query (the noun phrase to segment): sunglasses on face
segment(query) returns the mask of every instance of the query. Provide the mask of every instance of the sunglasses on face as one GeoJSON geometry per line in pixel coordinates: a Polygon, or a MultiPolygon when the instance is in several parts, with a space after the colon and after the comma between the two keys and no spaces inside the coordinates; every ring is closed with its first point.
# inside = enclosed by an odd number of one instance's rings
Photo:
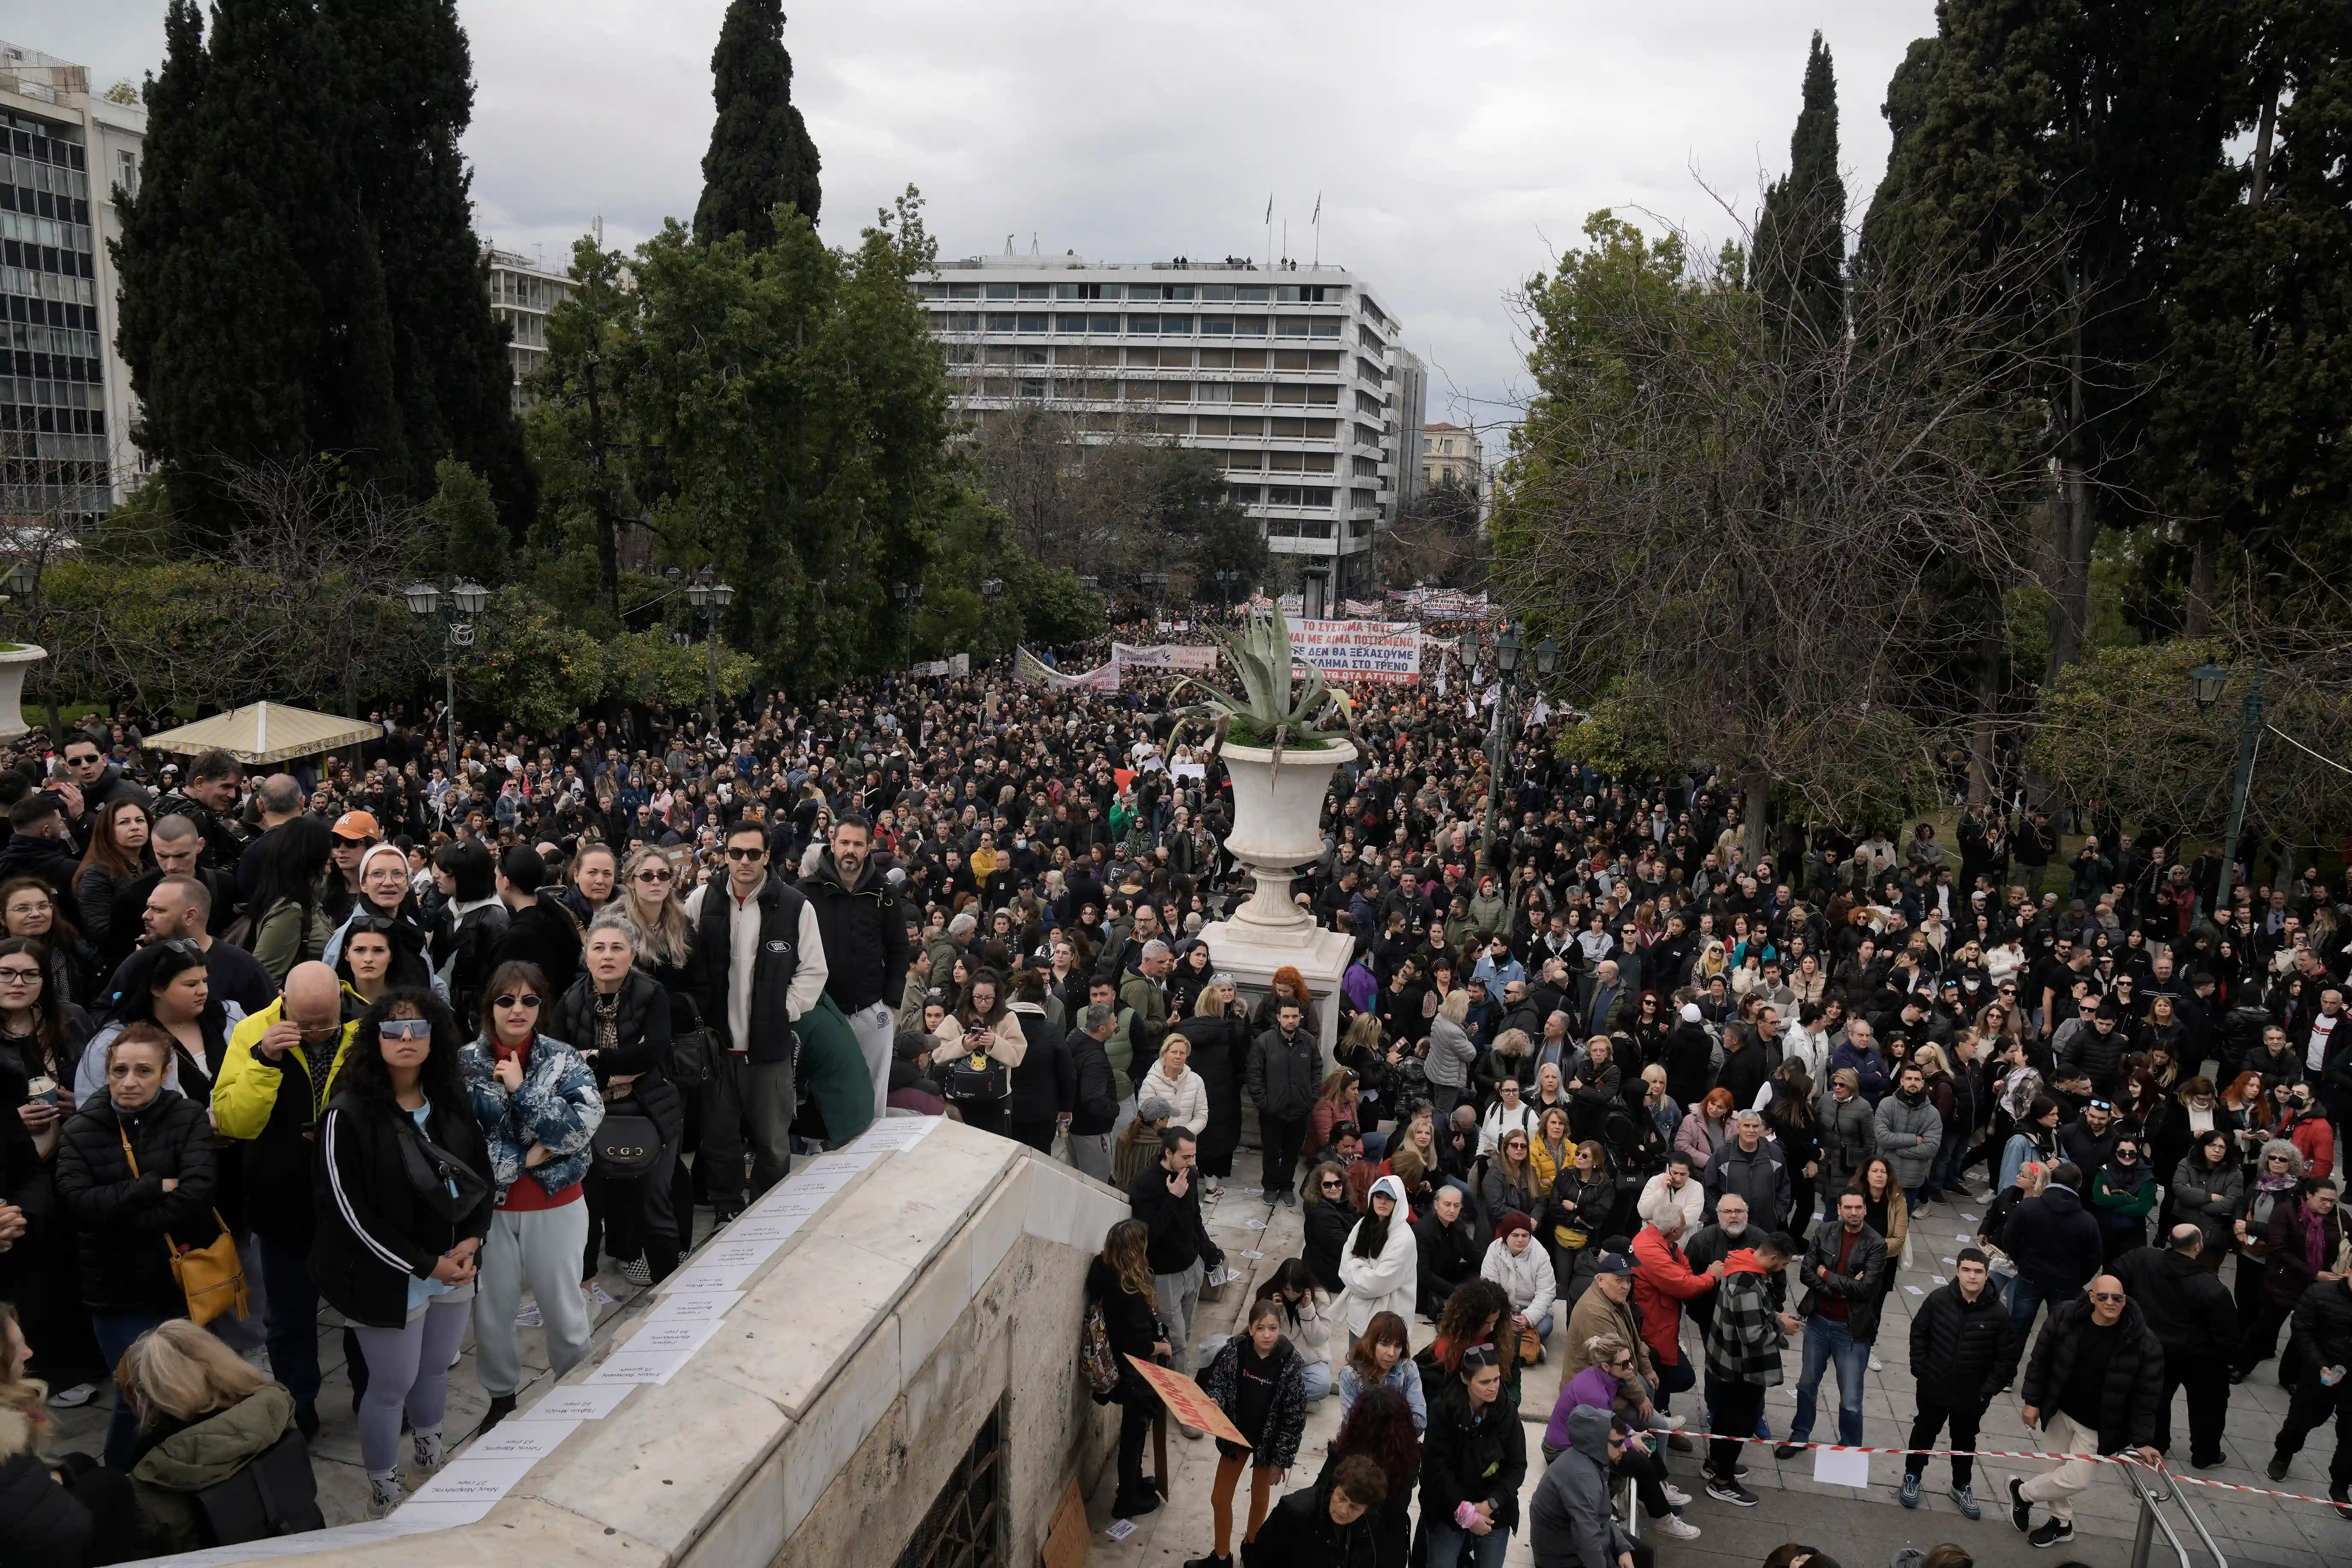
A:
{"type": "Polygon", "coordinates": [[[673,873],[667,869],[647,868],[635,875],[633,879],[641,884],[657,884],[668,882],[673,879],[673,873]]]}
{"type": "Polygon", "coordinates": [[[731,860],[755,861],[764,857],[767,853],[765,847],[728,846],[725,850],[726,857],[731,860]]]}
{"type": "Polygon", "coordinates": [[[2110,1304],[2122,1304],[2127,1299],[2123,1292],[2094,1292],[2088,1293],[2094,1301],[2110,1304]]]}
{"type": "Polygon", "coordinates": [[[431,1026],[429,1020],[419,1018],[385,1019],[379,1024],[380,1037],[390,1040],[411,1041],[426,1039],[430,1037],[431,1026]]]}
{"type": "Polygon", "coordinates": [[[536,994],[506,994],[496,997],[494,1005],[502,1009],[520,1008],[534,1011],[541,1005],[541,999],[536,994]]]}

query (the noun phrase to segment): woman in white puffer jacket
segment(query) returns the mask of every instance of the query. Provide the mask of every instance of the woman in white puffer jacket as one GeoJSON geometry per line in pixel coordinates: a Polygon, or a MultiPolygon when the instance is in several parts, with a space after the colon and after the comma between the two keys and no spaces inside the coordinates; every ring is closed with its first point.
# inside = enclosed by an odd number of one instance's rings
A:
{"type": "Polygon", "coordinates": [[[1523,1215],[1507,1214],[1497,1221],[1496,1239],[1489,1244],[1481,1267],[1481,1278],[1502,1287],[1510,1298],[1514,1312],[1534,1329],[1539,1342],[1548,1339],[1553,1326],[1556,1281],[1551,1259],[1534,1242],[1530,1220],[1523,1215]]]}
{"type": "Polygon", "coordinates": [[[1171,1031],[1165,1038],[1160,1054],[1138,1088],[1138,1104],[1156,1098],[1171,1107],[1171,1125],[1179,1125],[1199,1137],[1208,1123],[1209,1107],[1204,1079],[1188,1067],[1192,1042],[1185,1037],[1171,1031]]]}

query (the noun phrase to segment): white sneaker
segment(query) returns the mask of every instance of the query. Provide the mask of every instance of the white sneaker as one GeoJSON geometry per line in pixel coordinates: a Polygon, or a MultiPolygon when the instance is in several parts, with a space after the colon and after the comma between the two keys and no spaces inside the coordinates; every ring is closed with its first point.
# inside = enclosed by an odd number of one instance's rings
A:
{"type": "Polygon", "coordinates": [[[1680,1432],[1684,1430],[1687,1418],[1682,1415],[1667,1415],[1660,1419],[1659,1426],[1664,1429],[1670,1432],[1680,1432]]]}
{"type": "Polygon", "coordinates": [[[514,1318],[514,1325],[519,1328],[538,1328],[543,1326],[543,1317],[541,1309],[534,1297],[525,1296],[519,1303],[514,1318]]]}
{"type": "Polygon", "coordinates": [[[99,1389],[95,1382],[84,1382],[58,1391],[50,1396],[47,1403],[52,1408],[66,1409],[78,1408],[89,1403],[99,1389]]]}
{"type": "Polygon", "coordinates": [[[1669,1537],[1685,1541],[1697,1539],[1702,1533],[1699,1528],[1689,1523],[1677,1513],[1670,1513],[1664,1517],[1648,1521],[1659,1532],[1669,1537]]]}
{"type": "Polygon", "coordinates": [[[1677,1509],[1687,1506],[1692,1500],[1691,1497],[1671,1483],[1661,1483],[1661,1492],[1672,1507],[1677,1509]]]}
{"type": "Polygon", "coordinates": [[[1881,1360],[1874,1355],[1869,1358],[1868,1367],[1871,1372],[1882,1372],[1884,1368],[1881,1360]]]}

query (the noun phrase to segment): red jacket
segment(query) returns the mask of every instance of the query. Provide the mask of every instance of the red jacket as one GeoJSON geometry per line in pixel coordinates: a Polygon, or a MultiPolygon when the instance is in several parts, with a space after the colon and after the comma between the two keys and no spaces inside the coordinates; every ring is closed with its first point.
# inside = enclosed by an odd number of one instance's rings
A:
{"type": "Polygon", "coordinates": [[[2283,1133],[2304,1155],[2309,1170],[2315,1173],[2331,1173],[2335,1167],[2335,1132],[2326,1119],[2315,1111],[2294,1121],[2290,1130],[2283,1133]]]}
{"type": "Polygon", "coordinates": [[[1710,1273],[1694,1273],[1680,1246],[1667,1241],[1654,1226],[1644,1226],[1633,1239],[1632,1250],[1634,1264],[1633,1301],[1641,1320],[1643,1337],[1659,1366],[1680,1365],[1678,1341],[1682,1302],[1714,1290],[1717,1281],[1710,1273]]]}

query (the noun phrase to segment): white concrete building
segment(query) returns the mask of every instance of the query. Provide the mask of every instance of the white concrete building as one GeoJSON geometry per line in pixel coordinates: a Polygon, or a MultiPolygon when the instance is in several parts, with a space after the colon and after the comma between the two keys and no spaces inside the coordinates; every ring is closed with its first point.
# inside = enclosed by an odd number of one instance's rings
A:
{"type": "Polygon", "coordinates": [[[135,409],[127,366],[115,348],[119,286],[107,245],[122,232],[114,191],[136,192],[147,116],[143,104],[91,93],[87,68],[10,44],[0,46],[0,507],[20,517],[92,523],[137,482],[142,464],[130,435],[135,409]]]}
{"type": "Polygon", "coordinates": [[[1264,270],[1234,258],[1115,264],[1034,255],[947,261],[918,288],[948,355],[958,409],[975,421],[1024,399],[1064,405],[1103,438],[1141,435],[1216,453],[1233,497],[1263,525],[1270,552],[1297,560],[1310,616],[1335,610],[1340,598],[1370,587],[1377,529],[1394,515],[1401,436],[1393,358],[1401,330],[1366,281],[1336,266],[1264,270]]]}
{"type": "Polygon", "coordinates": [[[1420,450],[1426,416],[1428,373],[1426,363],[1416,354],[1399,346],[1391,354],[1392,385],[1397,424],[1398,449],[1403,456],[1397,468],[1396,501],[1399,506],[1409,505],[1423,489],[1420,469],[1411,456],[1420,450]]]}
{"type": "Polygon", "coordinates": [[[1476,430],[1443,422],[1423,426],[1420,433],[1419,482],[1423,487],[1450,481],[1475,491],[1480,503],[1479,515],[1482,522],[1491,510],[1491,487],[1481,439],[1476,430]]]}
{"type": "Polygon", "coordinates": [[[513,373],[515,406],[520,413],[527,399],[522,389],[525,380],[541,367],[546,356],[546,314],[556,304],[571,298],[577,288],[562,268],[551,270],[536,258],[492,247],[488,252],[490,298],[494,314],[510,329],[509,355],[513,373]]]}

